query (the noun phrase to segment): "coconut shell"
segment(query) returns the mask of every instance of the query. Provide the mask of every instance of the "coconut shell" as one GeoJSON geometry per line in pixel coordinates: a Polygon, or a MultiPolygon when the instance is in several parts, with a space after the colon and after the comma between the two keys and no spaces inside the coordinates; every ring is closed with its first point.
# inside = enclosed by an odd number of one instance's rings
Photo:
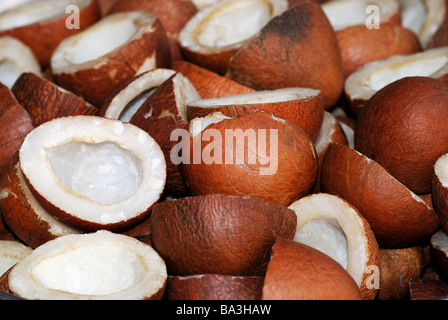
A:
{"type": "Polygon", "coordinates": [[[440,227],[438,216],[430,206],[391,176],[382,166],[347,146],[336,144],[331,144],[326,151],[321,170],[321,187],[322,191],[342,197],[358,209],[369,223],[380,245],[389,248],[408,247],[428,237],[440,227]]]}
{"type": "Polygon", "coordinates": [[[409,283],[410,297],[411,300],[447,300],[448,294],[448,283],[440,280],[430,279],[411,279],[409,283]]]}
{"type": "Polygon", "coordinates": [[[349,274],[339,263],[320,251],[309,246],[294,241],[283,239],[278,239],[273,248],[273,253],[266,272],[262,298],[264,300],[360,300],[361,296],[360,291],[353,279],[349,274]]]}
{"type": "Polygon", "coordinates": [[[363,25],[355,25],[336,32],[341,51],[344,70],[344,77],[347,78],[350,74],[359,69],[366,64],[373,61],[383,60],[395,55],[404,54],[412,54],[421,51],[420,41],[417,36],[410,30],[399,25],[382,25],[380,29],[368,29],[363,25]]]}
{"type": "Polygon", "coordinates": [[[343,91],[344,81],[341,53],[336,35],[324,12],[318,4],[309,1],[305,1],[287,10],[282,14],[274,18],[243,48],[236,53],[230,60],[227,75],[231,79],[257,90],[284,87],[304,87],[322,90],[324,98],[324,105],[328,109],[335,105],[343,91]]]}
{"type": "Polygon", "coordinates": [[[167,285],[165,291],[165,297],[169,300],[260,300],[264,278],[260,276],[235,276],[211,274],[184,277],[176,276],[168,276],[167,285]]]}
{"type": "Polygon", "coordinates": [[[20,105],[9,88],[0,83],[0,161],[0,176],[2,175],[2,171],[7,164],[9,160],[19,149],[23,141],[28,133],[33,130],[34,127],[30,116],[22,105],[20,105]]]}
{"type": "Polygon", "coordinates": [[[173,61],[172,68],[181,73],[191,81],[203,99],[214,98],[225,96],[254,92],[255,90],[214,72],[187,61],[180,61],[173,61]]]}
{"type": "Polygon", "coordinates": [[[25,108],[30,115],[33,122],[34,128],[43,123],[58,117],[81,115],[98,115],[98,109],[85,101],[76,95],[65,90],[59,87],[50,81],[33,73],[28,72],[21,74],[11,89],[19,103],[25,108]]]}
{"type": "Polygon", "coordinates": [[[180,163],[179,167],[185,182],[193,195],[216,194],[223,194],[254,197],[264,200],[284,205],[288,205],[309,193],[315,184],[318,168],[318,160],[313,143],[306,133],[297,125],[291,122],[281,121],[264,112],[256,112],[242,117],[223,120],[217,123],[211,124],[201,133],[189,139],[185,148],[189,151],[191,158],[180,163]],[[223,139],[221,147],[220,141],[214,142],[204,141],[203,134],[217,135],[217,140],[223,139]],[[210,148],[217,149],[211,153],[210,148]],[[197,160],[198,154],[202,159],[197,160]]]}
{"type": "Polygon", "coordinates": [[[178,275],[182,276],[204,274],[239,275],[263,275],[271,253],[271,248],[277,238],[283,238],[292,239],[296,226],[296,215],[293,211],[283,206],[248,197],[229,196],[213,194],[203,196],[187,197],[159,203],[154,206],[150,220],[151,228],[152,245],[165,261],[170,275],[178,275]]]}
{"type": "Polygon", "coordinates": [[[355,132],[355,148],[368,157],[376,161],[401,183],[417,194],[429,193],[431,189],[431,181],[433,173],[433,166],[439,157],[448,152],[448,128],[445,124],[448,120],[448,85],[438,80],[427,77],[407,77],[394,82],[377,92],[365,105],[361,110],[358,117],[355,132]]]}
{"type": "Polygon", "coordinates": [[[22,26],[4,30],[0,32],[0,36],[7,35],[14,37],[29,46],[36,56],[36,57],[43,68],[50,66],[51,57],[54,51],[63,39],[78,33],[82,31],[97,22],[100,18],[100,10],[96,0],[93,0],[83,8],[80,8],[79,15],[79,28],[66,28],[66,21],[69,15],[64,15],[54,18],[22,26]]]}
{"type": "MultiPolygon", "coordinates": [[[[166,32],[161,23],[154,15],[146,12],[130,12],[126,13],[118,13],[101,19],[98,24],[112,17],[124,16],[129,15],[129,19],[134,19],[135,24],[139,26],[139,30],[131,38],[128,42],[115,50],[95,60],[88,61],[82,64],[75,64],[60,68],[56,66],[54,54],[52,58],[52,76],[55,82],[60,86],[78,95],[90,103],[98,108],[102,107],[108,97],[121,85],[134,77],[140,73],[158,68],[165,68],[170,66],[171,62],[170,52],[168,40],[166,32]]],[[[58,47],[57,52],[62,47],[58,47]]],[[[67,43],[64,41],[61,45],[67,43]]]]}

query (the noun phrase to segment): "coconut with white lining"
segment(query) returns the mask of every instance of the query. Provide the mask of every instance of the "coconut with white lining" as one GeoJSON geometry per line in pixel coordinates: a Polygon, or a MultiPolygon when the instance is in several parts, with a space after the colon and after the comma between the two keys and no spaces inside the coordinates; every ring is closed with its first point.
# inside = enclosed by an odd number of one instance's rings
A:
{"type": "Polygon", "coordinates": [[[438,158],[438,159],[434,165],[434,169],[433,176],[431,182],[432,197],[433,201],[434,208],[440,219],[442,229],[446,232],[448,232],[448,154],[445,154],[438,158]]]}
{"type": "Polygon", "coordinates": [[[28,1],[9,10],[5,11],[0,14],[0,35],[10,35],[25,43],[31,48],[38,59],[40,64],[45,68],[49,66],[51,55],[60,42],[67,37],[80,32],[85,28],[95,23],[100,17],[99,9],[97,1],[89,0],[37,0],[35,1],[28,1]],[[78,12],[77,19],[68,16],[74,12],[78,12]]]}
{"type": "Polygon", "coordinates": [[[310,137],[314,141],[320,129],[324,114],[324,105],[323,96],[320,90],[296,87],[298,88],[284,88],[272,90],[262,90],[250,93],[199,100],[188,103],[187,108],[187,114],[189,121],[196,117],[203,117],[214,112],[220,112],[227,116],[234,117],[243,116],[253,112],[262,111],[270,113],[275,117],[294,122],[301,127],[310,137]]]}
{"type": "Polygon", "coordinates": [[[132,117],[155,90],[158,87],[176,72],[174,70],[162,68],[158,68],[140,74],[119,87],[114,93],[110,95],[105,104],[101,107],[99,115],[112,119],[117,119],[122,121],[129,122],[132,117]]]}
{"type": "Polygon", "coordinates": [[[370,11],[366,13],[368,6],[373,5],[380,9],[381,15],[381,20],[376,22],[383,24],[399,24],[401,16],[400,5],[398,1],[399,0],[339,0],[337,1],[328,1],[320,5],[321,6],[333,27],[335,31],[339,31],[351,26],[358,25],[366,25],[366,21],[369,16],[370,11]]]}
{"type": "Polygon", "coordinates": [[[42,75],[40,64],[35,55],[28,45],[17,39],[10,36],[0,36],[0,81],[10,89],[22,73],[27,72],[32,72],[38,75],[42,75]]]}
{"type": "Polygon", "coordinates": [[[117,230],[132,226],[145,217],[151,208],[159,199],[164,189],[166,180],[166,162],[160,146],[144,131],[133,125],[116,120],[90,116],[76,116],[55,119],[38,127],[27,136],[20,150],[20,165],[25,178],[38,201],[52,214],[69,225],[85,230],[95,230],[101,228],[112,230],[117,230]]]}
{"type": "Polygon", "coordinates": [[[321,251],[337,261],[351,275],[361,291],[363,299],[374,299],[378,290],[369,286],[368,279],[370,272],[368,267],[378,265],[379,253],[378,245],[368,222],[364,219],[356,208],[343,199],[333,195],[322,193],[305,196],[291,204],[288,208],[294,210],[297,216],[297,230],[292,240],[305,244],[321,251]]]}
{"type": "Polygon", "coordinates": [[[212,4],[204,8],[191,18],[179,34],[179,44],[184,55],[187,60],[220,74],[224,74],[227,69],[228,62],[234,52],[243,46],[245,42],[254,36],[275,16],[279,15],[288,8],[288,1],[284,0],[224,0],[212,4]]]}
{"type": "Polygon", "coordinates": [[[119,87],[139,74],[151,70],[168,67],[171,62],[167,35],[161,23],[153,13],[139,11],[110,14],[79,34],[64,39],[56,49],[51,59],[52,75],[57,84],[79,95],[100,109],[109,96],[119,87]]]}
{"type": "Polygon", "coordinates": [[[376,61],[367,64],[350,75],[345,82],[345,94],[348,100],[350,107],[356,115],[362,107],[376,92],[395,81],[407,77],[418,76],[429,77],[445,81],[448,73],[448,48],[443,47],[441,48],[435,48],[412,54],[394,56],[384,60],[376,61]]]}
{"type": "Polygon", "coordinates": [[[31,300],[129,300],[160,299],[163,294],[167,277],[166,264],[152,247],[128,236],[117,234],[105,230],[101,230],[95,233],[79,235],[69,235],[55,239],[39,247],[13,267],[8,276],[9,291],[20,297],[31,300]]]}

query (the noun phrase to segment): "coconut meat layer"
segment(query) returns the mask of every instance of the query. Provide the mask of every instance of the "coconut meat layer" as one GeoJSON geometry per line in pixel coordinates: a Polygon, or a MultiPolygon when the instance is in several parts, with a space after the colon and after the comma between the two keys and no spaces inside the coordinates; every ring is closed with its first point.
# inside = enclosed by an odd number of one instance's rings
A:
{"type": "Polygon", "coordinates": [[[74,4],[78,6],[85,6],[88,2],[85,0],[74,1],[62,0],[49,0],[45,1],[34,1],[26,3],[21,6],[5,12],[0,15],[0,30],[10,29],[28,25],[39,22],[59,17],[65,15],[67,7],[74,4]]]}
{"type": "Polygon", "coordinates": [[[23,72],[23,69],[12,60],[8,59],[4,59],[0,61],[0,82],[2,83],[9,88],[13,88],[12,87],[15,82],[23,72]]]}
{"type": "Polygon", "coordinates": [[[68,250],[57,255],[47,257],[32,268],[31,272],[36,281],[45,288],[83,295],[106,295],[115,293],[128,288],[139,282],[144,276],[145,272],[145,268],[140,264],[138,255],[132,251],[117,247],[96,244],[89,246],[81,247],[74,250],[68,250]]]}
{"type": "Polygon", "coordinates": [[[424,76],[428,77],[436,73],[446,65],[448,61],[448,56],[437,56],[433,57],[420,57],[417,59],[405,60],[402,62],[398,61],[392,64],[386,64],[382,67],[372,72],[363,84],[375,90],[379,90],[383,88],[387,85],[395,81],[406,77],[419,76],[424,76]]]}
{"type": "Polygon", "coordinates": [[[236,95],[226,96],[218,98],[213,98],[200,100],[192,102],[188,105],[200,107],[219,107],[225,105],[240,105],[247,104],[270,103],[276,103],[285,101],[289,101],[305,99],[313,96],[317,96],[320,92],[319,90],[304,88],[283,88],[285,89],[270,90],[266,90],[236,95]]]}
{"type": "Polygon", "coordinates": [[[65,144],[47,148],[45,150],[54,173],[61,183],[71,190],[84,196],[100,204],[105,205],[119,203],[134,194],[138,189],[142,180],[142,165],[140,160],[131,152],[112,142],[105,142],[94,144],[78,141],[74,141],[65,144]]]}
{"type": "Polygon", "coordinates": [[[348,262],[348,246],[346,237],[342,229],[335,219],[320,218],[309,221],[298,230],[295,233],[293,240],[310,246],[326,254],[335,260],[345,268],[347,268],[348,262]]]}
{"type": "Polygon", "coordinates": [[[222,47],[234,44],[245,40],[253,36],[261,30],[263,26],[268,23],[272,16],[272,7],[269,1],[263,0],[241,0],[239,1],[233,1],[224,6],[221,6],[210,14],[197,26],[196,33],[197,41],[202,45],[208,47],[222,47]]]}
{"type": "Polygon", "coordinates": [[[440,181],[443,187],[448,187],[448,154],[446,154],[442,156],[436,161],[434,169],[435,169],[435,173],[440,181]]]}
{"type": "Polygon", "coordinates": [[[119,120],[126,122],[129,122],[136,113],[145,102],[154,92],[157,88],[152,88],[147,90],[146,90],[133,99],[128,103],[127,103],[125,107],[122,111],[119,116],[119,120]]]}
{"type": "Polygon", "coordinates": [[[108,19],[106,19],[72,38],[72,41],[68,42],[63,54],[66,60],[72,64],[81,64],[95,60],[113,51],[128,42],[137,31],[138,28],[132,19],[124,18],[127,16],[115,16],[108,19]]]}

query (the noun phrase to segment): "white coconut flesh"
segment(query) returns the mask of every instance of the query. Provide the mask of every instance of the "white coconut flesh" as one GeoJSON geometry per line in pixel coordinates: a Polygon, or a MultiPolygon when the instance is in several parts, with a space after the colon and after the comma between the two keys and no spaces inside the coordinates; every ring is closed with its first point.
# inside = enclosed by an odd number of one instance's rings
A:
{"type": "Polygon", "coordinates": [[[49,20],[67,15],[66,10],[70,5],[74,5],[81,9],[90,3],[90,0],[36,0],[27,2],[19,6],[6,11],[0,14],[0,30],[4,30],[11,29],[49,20]]]}
{"type": "Polygon", "coordinates": [[[399,3],[395,0],[373,0],[375,1],[367,0],[340,0],[336,1],[329,1],[322,4],[321,7],[332,25],[334,30],[338,31],[354,25],[365,25],[368,18],[372,13],[370,10],[367,10],[370,5],[374,5],[380,9],[380,16],[381,20],[378,22],[386,21],[396,13],[400,13],[400,8],[399,3]]]}
{"type": "Polygon", "coordinates": [[[362,221],[358,213],[344,201],[336,196],[322,193],[305,197],[296,201],[288,207],[294,210],[297,216],[297,228],[293,239],[298,242],[303,243],[317,249],[331,257],[347,270],[358,285],[361,285],[363,274],[366,268],[368,253],[367,241],[362,221]]]}
{"type": "Polygon", "coordinates": [[[426,48],[432,38],[439,28],[443,23],[445,19],[446,13],[446,4],[444,1],[436,0],[425,0],[424,4],[426,8],[425,13],[426,13],[424,22],[417,34],[423,47],[426,48]]]}
{"type": "Polygon", "coordinates": [[[254,36],[275,16],[286,10],[288,7],[287,1],[281,0],[229,0],[225,1],[220,1],[201,10],[189,21],[179,35],[179,39],[183,47],[189,47],[194,51],[200,51],[201,47],[206,48],[222,48],[239,44],[254,36]]]}
{"type": "Polygon", "coordinates": [[[448,186],[448,154],[444,154],[446,155],[441,156],[436,162],[434,167],[435,173],[441,183],[443,187],[447,188],[448,186]]]}
{"type": "Polygon", "coordinates": [[[332,138],[336,130],[336,125],[337,127],[338,122],[337,118],[329,112],[325,111],[321,127],[317,137],[315,141],[315,146],[317,154],[321,154],[327,145],[332,142],[332,138]]]}
{"type": "Polygon", "coordinates": [[[1,82],[10,89],[23,72],[32,72],[38,75],[41,75],[41,67],[36,57],[29,47],[20,41],[10,36],[0,37],[0,82],[1,82]]]}
{"type": "Polygon", "coordinates": [[[142,105],[162,83],[170,78],[175,72],[174,70],[159,68],[146,72],[134,78],[120,90],[115,95],[108,104],[107,109],[104,116],[111,119],[118,119],[125,122],[129,122],[132,117],[139,109],[142,105]]]}
{"type": "Polygon", "coordinates": [[[2,240],[4,241],[0,241],[0,276],[2,275],[18,262],[25,258],[29,254],[33,251],[33,249],[17,241],[2,240]]]}
{"type": "Polygon", "coordinates": [[[442,48],[429,49],[425,51],[413,54],[396,56],[383,60],[369,63],[357,71],[351,74],[347,79],[345,85],[345,89],[348,95],[353,99],[368,99],[375,93],[389,84],[395,81],[406,77],[419,76],[438,78],[448,72],[448,48],[444,47],[442,48]]]}
{"type": "Polygon", "coordinates": [[[440,230],[433,234],[430,239],[431,245],[433,247],[442,251],[446,254],[448,253],[448,237],[446,233],[441,228],[440,230]]]}
{"type": "Polygon", "coordinates": [[[406,28],[412,30],[415,34],[419,34],[420,31],[425,21],[427,14],[427,9],[425,3],[421,0],[400,0],[401,11],[402,21],[402,25],[406,28]]]}
{"type": "Polygon", "coordinates": [[[201,107],[216,107],[216,108],[228,105],[260,104],[267,103],[276,103],[280,102],[307,99],[319,95],[320,91],[318,90],[306,88],[282,88],[284,89],[268,90],[264,90],[250,93],[227,96],[216,98],[204,99],[190,102],[188,106],[201,107]]]}
{"type": "Polygon", "coordinates": [[[59,73],[76,66],[92,63],[114,52],[119,48],[125,45],[133,39],[136,38],[147,29],[152,31],[152,26],[157,18],[155,15],[145,12],[127,12],[110,15],[81,32],[64,39],[56,49],[50,62],[55,73],[59,73]]]}
{"type": "Polygon", "coordinates": [[[158,144],[144,131],[133,125],[117,120],[86,116],[77,116],[56,119],[48,122],[32,131],[26,138],[20,150],[20,165],[24,175],[37,193],[55,206],[63,211],[80,219],[100,224],[112,224],[127,220],[146,211],[152,204],[158,200],[166,182],[166,165],[164,156],[158,144]]]}
{"type": "Polygon", "coordinates": [[[45,243],[15,265],[9,276],[9,282],[10,290],[18,296],[32,300],[65,299],[141,299],[149,297],[163,289],[167,276],[166,266],[164,262],[153,248],[130,237],[102,230],[92,234],[74,235],[63,236],[45,243]]]}

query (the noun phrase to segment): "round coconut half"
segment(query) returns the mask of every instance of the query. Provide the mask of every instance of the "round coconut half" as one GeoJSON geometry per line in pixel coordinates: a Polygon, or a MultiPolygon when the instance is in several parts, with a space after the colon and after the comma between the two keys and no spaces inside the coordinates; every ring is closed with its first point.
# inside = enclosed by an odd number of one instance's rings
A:
{"type": "Polygon", "coordinates": [[[183,276],[203,274],[215,274],[241,276],[252,275],[263,276],[271,253],[271,249],[277,238],[292,239],[296,226],[296,217],[293,211],[284,206],[249,197],[230,196],[217,194],[212,194],[203,196],[185,197],[174,200],[161,202],[154,206],[150,220],[151,229],[152,245],[165,261],[170,275],[178,275],[183,276]]]}
{"type": "Polygon", "coordinates": [[[226,116],[233,118],[246,115],[253,112],[262,111],[269,113],[275,117],[293,122],[300,126],[309,136],[312,141],[315,141],[321,127],[324,115],[324,105],[323,96],[320,90],[316,90],[307,88],[285,88],[281,89],[257,91],[256,92],[210,99],[206,99],[193,101],[187,104],[187,116],[189,120],[198,117],[203,117],[214,112],[219,112],[226,116]]]}
{"type": "Polygon", "coordinates": [[[15,8],[6,11],[0,14],[0,35],[8,35],[18,39],[30,47],[36,56],[42,67],[45,68],[49,66],[52,54],[61,41],[70,36],[78,33],[97,22],[100,17],[99,7],[96,0],[38,0],[36,1],[29,1],[15,8]]]}
{"type": "Polygon", "coordinates": [[[274,17],[280,14],[288,8],[288,0],[225,0],[219,1],[197,12],[186,24],[179,34],[179,44],[185,59],[222,75],[226,73],[229,61],[233,54],[237,51],[249,40],[254,36],[274,17]]]}
{"type": "Polygon", "coordinates": [[[82,99],[78,96],[66,90],[41,76],[31,72],[24,72],[19,77],[11,89],[18,102],[25,108],[30,115],[33,122],[34,127],[53,119],[66,116],[87,115],[98,115],[98,109],[82,99]]]}
{"type": "Polygon", "coordinates": [[[99,111],[99,115],[107,118],[120,120],[128,123],[132,117],[139,109],[145,101],[149,98],[156,88],[171,77],[175,72],[174,70],[162,68],[158,68],[156,69],[144,72],[134,77],[130,80],[123,84],[118,88],[109,96],[104,104],[99,111]]]}
{"type": "Polygon", "coordinates": [[[361,295],[360,290],[350,274],[336,261],[321,251],[307,245],[292,240],[282,239],[278,239],[273,248],[273,253],[269,262],[264,281],[262,296],[262,300],[361,300],[361,295]]]}
{"type": "Polygon", "coordinates": [[[379,260],[379,250],[377,242],[368,222],[361,215],[358,210],[342,198],[330,194],[320,193],[307,196],[295,202],[288,207],[297,214],[297,228],[293,240],[305,244],[321,251],[339,263],[353,278],[360,289],[363,300],[372,300],[376,297],[379,283],[372,283],[371,275],[373,266],[378,266],[379,260]]]}
{"type": "Polygon", "coordinates": [[[321,5],[322,8],[329,20],[335,31],[339,31],[352,26],[358,25],[362,25],[366,27],[370,27],[369,23],[377,23],[380,28],[386,25],[401,25],[401,8],[398,0],[339,0],[337,1],[327,1],[321,5]],[[370,21],[369,16],[375,8],[376,12],[379,15],[370,21]],[[370,10],[368,12],[369,6],[375,6],[370,10]]]}
{"type": "Polygon", "coordinates": [[[9,290],[15,295],[30,300],[140,300],[161,299],[166,284],[167,274],[165,263],[153,248],[137,240],[127,236],[102,230],[95,233],[79,235],[69,235],[55,239],[37,248],[13,267],[8,276],[9,290]]]}
{"type": "Polygon", "coordinates": [[[398,55],[382,60],[370,62],[351,74],[345,81],[345,87],[344,91],[351,109],[355,114],[359,114],[359,111],[375,93],[392,83],[403,78],[416,76],[423,77],[429,77],[447,82],[448,72],[448,47],[434,48],[411,54],[398,55]]]}
{"type": "Polygon", "coordinates": [[[33,250],[32,248],[21,243],[17,241],[0,240],[0,277],[7,272],[10,268],[30,254],[33,250]]]}
{"type": "Polygon", "coordinates": [[[40,64],[32,50],[24,43],[17,39],[10,36],[0,36],[0,82],[2,83],[11,89],[14,84],[21,74],[25,72],[31,72],[37,75],[41,75],[42,73],[40,64]]]}
{"type": "Polygon", "coordinates": [[[57,48],[51,58],[51,67],[53,80],[62,87],[82,97],[96,107],[101,108],[108,97],[121,85],[141,73],[158,68],[164,68],[169,67],[171,61],[167,36],[164,28],[155,15],[148,12],[137,11],[109,15],[78,34],[64,39],[57,48]]]}
{"type": "Polygon", "coordinates": [[[448,146],[445,142],[448,138],[448,128],[445,124],[448,120],[448,85],[442,81],[429,77],[416,76],[403,78],[388,85],[379,91],[361,109],[357,119],[355,131],[355,149],[380,164],[393,176],[416,194],[426,194],[431,192],[431,180],[433,173],[433,167],[438,158],[448,152],[448,146]]]}
{"type": "Polygon", "coordinates": [[[13,157],[9,162],[0,181],[0,206],[1,216],[11,232],[23,242],[32,248],[35,248],[55,238],[68,234],[80,233],[80,231],[75,229],[60,222],[47,212],[36,199],[25,181],[18,162],[18,153],[13,157]]]}
{"type": "Polygon", "coordinates": [[[166,299],[171,300],[260,300],[264,278],[261,276],[239,276],[212,274],[201,274],[203,275],[184,276],[169,276],[167,282],[165,293],[166,299]]]}
{"type": "Polygon", "coordinates": [[[312,141],[302,128],[294,123],[277,118],[265,112],[255,112],[234,119],[217,112],[201,118],[196,118],[189,122],[186,133],[183,129],[179,134],[180,142],[173,148],[171,160],[180,163],[180,169],[185,182],[193,195],[200,195],[216,193],[243,196],[249,196],[284,205],[288,205],[310,192],[316,181],[318,169],[318,160],[314,145],[312,141]]]}
{"type": "Polygon", "coordinates": [[[115,231],[130,227],[142,220],[148,215],[151,208],[159,199],[164,189],[166,178],[166,165],[162,150],[152,137],[136,126],[116,120],[90,116],[74,116],[51,120],[38,127],[28,134],[20,150],[20,166],[24,176],[34,195],[46,210],[57,217],[60,221],[83,230],[96,230],[102,228],[115,231]]]}
{"type": "Polygon", "coordinates": [[[353,149],[339,144],[331,144],[326,151],[321,170],[321,191],[339,196],[355,206],[368,222],[378,242],[382,247],[397,248],[413,245],[431,236],[439,227],[439,220],[433,209],[419,197],[389,174],[381,165],[353,149]]]}

